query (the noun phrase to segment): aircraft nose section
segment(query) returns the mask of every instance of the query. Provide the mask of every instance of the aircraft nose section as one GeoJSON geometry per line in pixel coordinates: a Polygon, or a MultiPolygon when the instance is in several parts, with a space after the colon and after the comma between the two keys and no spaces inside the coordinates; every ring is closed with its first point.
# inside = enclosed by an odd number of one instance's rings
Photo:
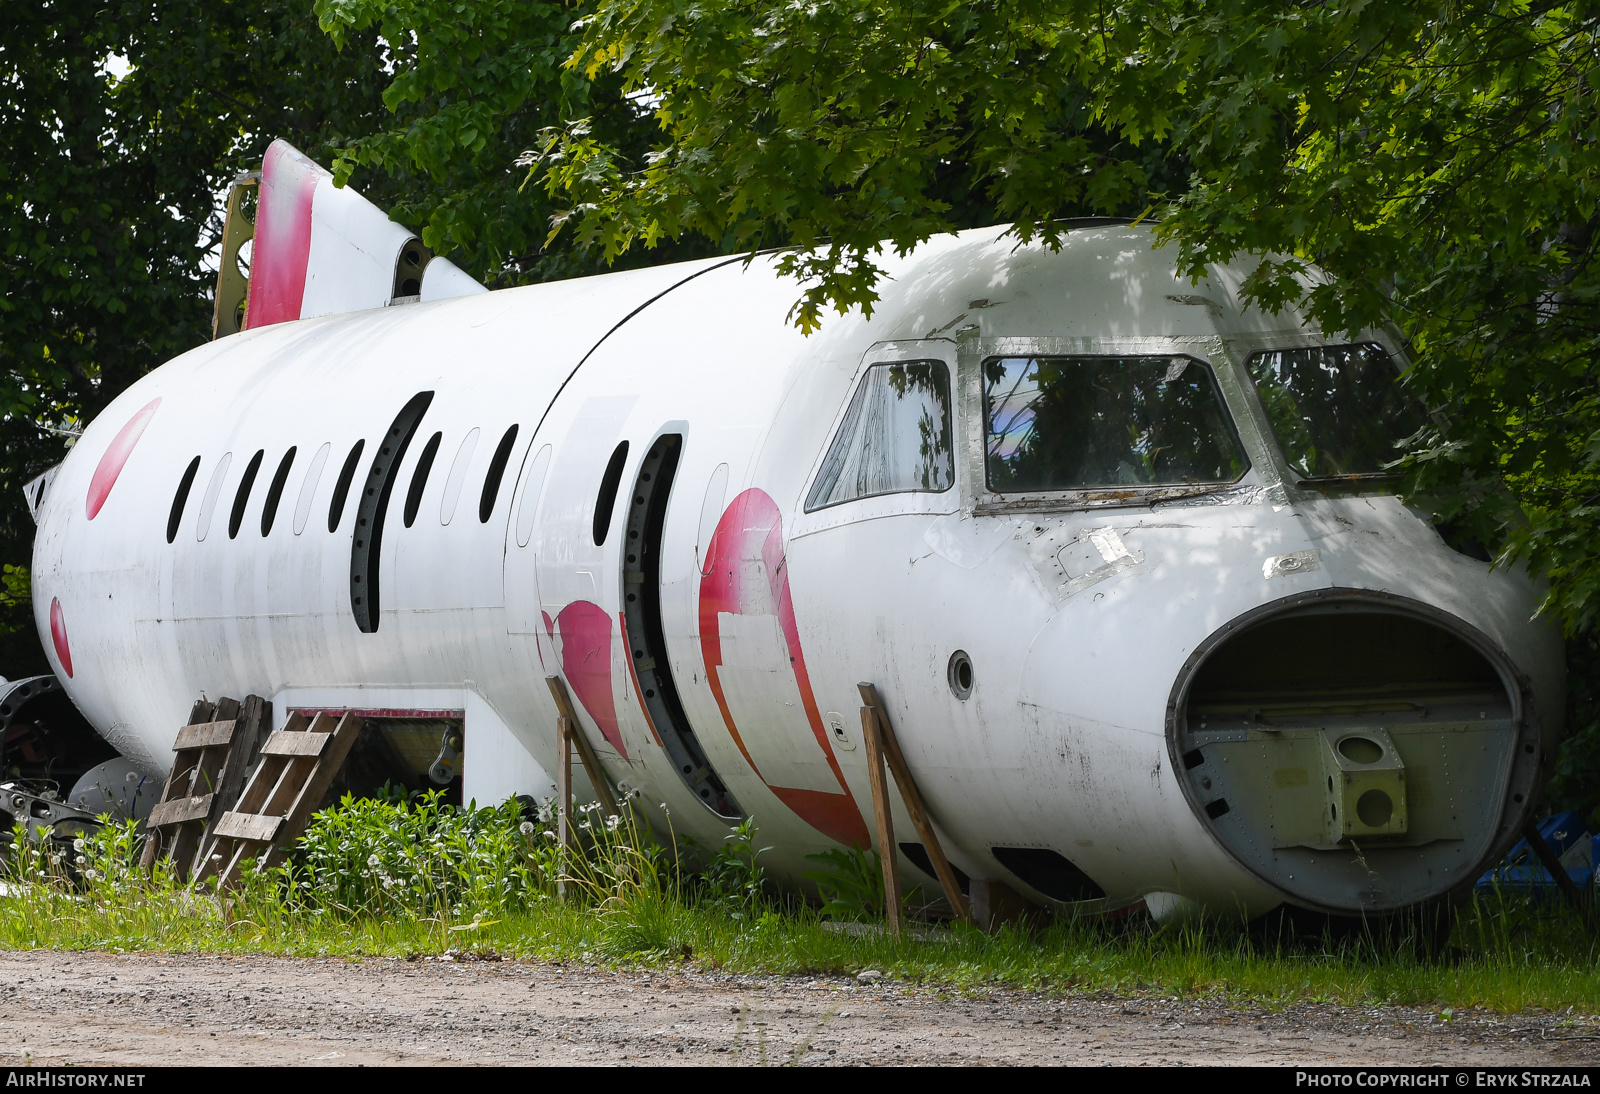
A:
{"type": "Polygon", "coordinates": [[[1382,593],[1323,593],[1249,613],[1216,632],[1188,661],[1173,692],[1167,726],[1174,771],[1196,816],[1237,862],[1295,902],[1333,912],[1383,911],[1438,895],[1475,878],[1518,822],[1538,774],[1539,732],[1529,688],[1503,651],[1463,621],[1425,605],[1382,593]]]}

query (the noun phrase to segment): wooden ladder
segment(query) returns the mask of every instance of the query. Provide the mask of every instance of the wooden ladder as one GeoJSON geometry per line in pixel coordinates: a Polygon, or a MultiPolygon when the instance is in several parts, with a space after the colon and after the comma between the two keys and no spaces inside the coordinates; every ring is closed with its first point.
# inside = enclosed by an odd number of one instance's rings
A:
{"type": "Polygon", "coordinates": [[[243,704],[226,697],[213,704],[202,699],[193,704],[188,724],[181,728],[173,745],[174,761],[159,802],[153,807],[145,825],[149,833],[141,861],[149,870],[164,852],[172,862],[180,880],[186,880],[202,864],[213,826],[221,811],[236,799],[253,755],[271,716],[271,703],[258,696],[248,696],[243,704]]]}
{"type": "Polygon", "coordinates": [[[261,761],[235,807],[222,815],[214,828],[216,842],[196,875],[198,880],[218,875],[220,888],[239,884],[246,860],[258,856],[264,869],[280,864],[294,840],[301,835],[331,785],[360,732],[363,718],[347,712],[337,719],[325,711],[312,720],[298,712],[290,716],[284,728],[271,734],[261,749],[261,761]]]}

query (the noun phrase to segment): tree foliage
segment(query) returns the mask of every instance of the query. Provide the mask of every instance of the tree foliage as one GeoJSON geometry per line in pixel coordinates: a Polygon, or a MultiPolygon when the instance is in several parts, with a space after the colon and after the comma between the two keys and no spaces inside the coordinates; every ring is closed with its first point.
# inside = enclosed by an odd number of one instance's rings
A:
{"type": "Polygon", "coordinates": [[[570,63],[592,76],[612,74],[656,104],[657,146],[641,159],[604,140],[580,117],[546,136],[537,168],[541,183],[564,205],[553,225],[611,256],[694,232],[742,249],[798,243],[783,263],[807,281],[796,319],[810,328],[826,307],[871,306],[881,247],[902,250],[958,224],[937,180],[954,169],[1022,239],[1057,240],[1057,217],[1086,211],[1159,214],[1159,237],[1178,243],[1184,270],[1197,276],[1211,263],[1258,255],[1245,295],[1268,309],[1301,299],[1312,264],[1335,274],[1301,301],[1329,332],[1392,324],[1404,335],[1417,366],[1409,382],[1443,417],[1415,438],[1406,457],[1410,488],[1462,534],[1500,545],[1552,578],[1548,605],[1578,631],[1600,622],[1600,386],[1596,357],[1596,148],[1596,4],[1438,0],[1404,5],[1342,0],[1290,5],[1277,0],[1141,0],[1115,5],[1064,0],[822,0],[806,3],[599,0],[570,63]]]}
{"type": "Polygon", "coordinates": [[[210,337],[214,269],[206,261],[220,233],[219,196],[237,172],[257,166],[270,139],[283,135],[314,155],[377,126],[388,76],[371,35],[356,49],[338,51],[298,4],[184,0],[52,0],[10,6],[0,28],[0,117],[4,117],[0,167],[0,417],[0,557],[7,565],[6,595],[0,599],[0,672],[47,671],[35,637],[25,587],[12,568],[30,564],[33,526],[23,503],[22,484],[63,457],[70,433],[145,372],[210,337]]]}
{"type": "MultiPolygon", "coordinates": [[[[626,156],[639,157],[649,152],[648,108],[622,92],[622,80],[602,73],[594,80],[566,65],[580,39],[572,26],[584,9],[557,0],[463,5],[456,0],[316,0],[315,11],[323,27],[340,48],[375,32],[387,46],[394,73],[382,99],[390,114],[384,124],[341,146],[333,166],[340,185],[355,177],[364,188],[372,175],[413,178],[416,183],[390,206],[391,216],[419,231],[428,246],[497,286],[599,272],[614,255],[590,254],[566,238],[555,248],[546,247],[550,220],[557,210],[540,188],[524,188],[525,172],[517,163],[545,130],[581,116],[586,131],[626,156]]],[[[688,240],[656,256],[634,256],[634,265],[695,256],[709,249],[704,241],[688,240]]]]}

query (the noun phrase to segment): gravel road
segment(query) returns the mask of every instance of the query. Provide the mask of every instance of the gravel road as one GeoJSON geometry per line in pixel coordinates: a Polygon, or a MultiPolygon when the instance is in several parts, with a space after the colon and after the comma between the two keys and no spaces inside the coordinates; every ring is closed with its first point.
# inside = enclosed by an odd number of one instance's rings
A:
{"type": "Polygon", "coordinates": [[[829,977],[744,977],[686,970],[648,973],[522,962],[370,959],[360,960],[45,952],[0,952],[0,1063],[112,1065],[199,1064],[799,1064],[1206,1064],[1327,1065],[1380,1064],[1474,1066],[1600,1063],[1600,1026],[1563,1015],[1507,1016],[1458,1012],[1448,1023],[1428,1010],[1305,1005],[1278,1014],[1157,998],[1057,997],[1015,990],[963,995],[887,981],[872,983],[829,977]]]}

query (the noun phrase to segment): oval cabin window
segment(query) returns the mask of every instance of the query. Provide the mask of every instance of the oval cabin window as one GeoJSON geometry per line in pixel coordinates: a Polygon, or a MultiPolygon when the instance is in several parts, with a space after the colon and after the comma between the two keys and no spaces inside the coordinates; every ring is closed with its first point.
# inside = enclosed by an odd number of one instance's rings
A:
{"type": "Polygon", "coordinates": [[[492,515],[504,474],[518,431],[518,425],[513,424],[505,433],[495,451],[490,464],[480,500],[479,514],[481,523],[487,523],[492,515]]]}
{"type": "Polygon", "coordinates": [[[364,448],[364,439],[356,441],[344,463],[337,480],[330,504],[328,519],[328,529],[330,533],[335,532],[341,522],[343,509],[364,448]]]}
{"type": "Polygon", "coordinates": [[[229,539],[235,539],[241,526],[246,507],[264,456],[264,450],[258,450],[248,463],[237,490],[229,521],[229,539]]]}
{"type": "Polygon", "coordinates": [[[260,525],[261,536],[265,537],[270,533],[288,476],[292,467],[298,446],[291,446],[281,460],[270,484],[263,508],[260,525]]]}
{"type": "Polygon", "coordinates": [[[201,463],[201,457],[197,455],[188,465],[178,485],[169,515],[166,534],[168,544],[174,543],[193,483],[201,463]]]}

